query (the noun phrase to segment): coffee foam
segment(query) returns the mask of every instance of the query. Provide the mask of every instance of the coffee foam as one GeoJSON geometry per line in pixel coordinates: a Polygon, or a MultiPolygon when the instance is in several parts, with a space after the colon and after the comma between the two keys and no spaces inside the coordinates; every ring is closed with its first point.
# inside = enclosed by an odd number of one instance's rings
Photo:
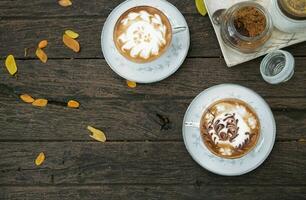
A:
{"type": "Polygon", "coordinates": [[[139,12],[133,12],[129,13],[126,17],[121,20],[121,25],[123,25],[123,32],[119,35],[118,40],[122,43],[121,50],[124,52],[129,51],[129,55],[133,58],[138,57],[145,59],[147,59],[152,55],[157,55],[160,53],[161,47],[166,45],[167,41],[166,40],[166,35],[167,29],[166,25],[162,21],[160,15],[156,14],[151,14],[144,10],[140,10],[139,12]]]}
{"type": "Polygon", "coordinates": [[[226,126],[226,122],[223,120],[229,116],[234,116],[235,119],[238,120],[237,127],[239,128],[237,137],[231,141],[228,139],[224,141],[223,141],[214,129],[211,129],[208,133],[213,136],[212,137],[215,144],[224,144],[229,145],[235,148],[238,148],[243,145],[245,140],[248,139],[249,139],[249,134],[244,134],[246,133],[250,133],[251,128],[250,127],[248,123],[244,121],[242,116],[236,112],[232,112],[231,114],[225,113],[216,116],[214,121],[220,120],[220,124],[224,125],[224,129],[223,127],[220,132],[223,132],[227,133],[228,132],[228,128],[226,126]]]}
{"type": "Polygon", "coordinates": [[[245,147],[246,143],[252,140],[251,135],[254,131],[256,132],[259,126],[257,117],[248,109],[242,104],[236,103],[221,102],[210,108],[211,110],[205,114],[203,118],[205,126],[207,130],[205,130],[211,139],[211,142],[216,146],[218,146],[218,151],[221,155],[226,156],[231,156],[235,149],[239,149],[245,147]]]}

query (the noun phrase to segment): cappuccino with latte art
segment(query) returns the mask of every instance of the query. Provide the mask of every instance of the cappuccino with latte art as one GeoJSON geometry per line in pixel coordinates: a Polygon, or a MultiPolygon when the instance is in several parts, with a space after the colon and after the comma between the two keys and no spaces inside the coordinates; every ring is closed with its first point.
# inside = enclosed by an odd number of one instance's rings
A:
{"type": "Polygon", "coordinates": [[[237,158],[241,157],[245,155],[253,149],[256,145],[260,135],[260,123],[257,115],[249,105],[242,101],[237,99],[224,99],[216,102],[207,109],[204,113],[201,120],[201,132],[204,143],[209,150],[214,154],[220,157],[227,158],[237,158]]]}
{"type": "Polygon", "coordinates": [[[170,23],[168,19],[164,13],[157,9],[153,7],[147,6],[139,6],[130,9],[123,13],[116,23],[113,36],[114,42],[119,52],[126,58],[131,61],[139,63],[144,63],[152,61],[158,58],[166,51],[170,44],[172,39],[172,28],[170,23]]]}

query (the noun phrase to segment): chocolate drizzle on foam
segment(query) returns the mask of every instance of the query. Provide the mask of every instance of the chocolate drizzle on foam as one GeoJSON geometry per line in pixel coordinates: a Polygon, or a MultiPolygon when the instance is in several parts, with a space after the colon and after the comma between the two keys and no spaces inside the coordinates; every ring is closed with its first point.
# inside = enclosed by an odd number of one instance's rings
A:
{"type": "Polygon", "coordinates": [[[209,108],[207,109],[202,118],[201,123],[201,131],[205,145],[215,154],[221,157],[230,158],[235,158],[240,157],[244,155],[252,149],[256,144],[259,137],[259,121],[257,116],[255,112],[245,103],[239,100],[233,99],[229,99],[221,101],[214,104],[209,108]]]}

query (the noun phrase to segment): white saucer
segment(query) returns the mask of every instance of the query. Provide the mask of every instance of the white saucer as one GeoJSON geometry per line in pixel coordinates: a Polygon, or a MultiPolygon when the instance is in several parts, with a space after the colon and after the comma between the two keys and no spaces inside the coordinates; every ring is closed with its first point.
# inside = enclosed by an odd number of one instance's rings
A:
{"type": "Polygon", "coordinates": [[[102,51],[106,61],[114,72],[115,72],[120,76],[128,80],[140,83],[150,83],[160,81],[168,77],[178,70],[178,69],[182,64],[186,57],[190,46],[190,38],[188,26],[183,16],[175,6],[164,0],[127,0],[115,8],[108,17],[104,25],[101,36],[101,41],[102,51]],[[145,64],[141,64],[129,61],[118,52],[113,41],[113,32],[115,24],[119,17],[128,9],[137,6],[141,6],[143,5],[152,6],[164,12],[167,16],[173,28],[176,27],[186,27],[186,30],[173,34],[172,43],[168,50],[159,58],[151,62],[145,64]]]}
{"type": "Polygon", "coordinates": [[[208,89],[199,94],[192,102],[186,112],[183,122],[183,136],[185,145],[188,151],[194,160],[203,167],[212,172],[220,175],[233,176],[241,175],[249,172],[255,169],[263,163],[270,153],[274,145],[276,133],[276,127],[274,118],[270,108],[263,98],[253,91],[247,88],[238,85],[230,84],[221,84],[208,89]],[[261,134],[257,146],[249,153],[241,158],[235,159],[226,159],[218,157],[211,153],[204,144],[201,137],[199,128],[196,128],[200,122],[202,114],[209,105],[218,100],[224,99],[225,98],[234,98],[242,100],[251,106],[256,112],[259,118],[261,126],[261,134]]]}

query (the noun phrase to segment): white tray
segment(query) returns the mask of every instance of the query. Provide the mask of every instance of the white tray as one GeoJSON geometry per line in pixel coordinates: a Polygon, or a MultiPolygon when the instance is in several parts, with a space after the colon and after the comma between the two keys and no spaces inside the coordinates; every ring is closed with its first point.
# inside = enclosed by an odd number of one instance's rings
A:
{"type": "MultiPolygon", "coordinates": [[[[275,28],[270,39],[269,40],[260,51],[250,54],[244,54],[236,51],[225,45],[221,37],[220,32],[220,27],[212,23],[218,39],[221,49],[223,56],[228,67],[230,67],[249,61],[266,54],[273,51],[295,44],[306,41],[306,36],[305,32],[297,33],[285,33],[280,31],[275,28]]],[[[244,0],[204,0],[210,18],[212,21],[212,16],[215,11],[221,9],[226,9],[239,2],[246,1],[244,0]]],[[[272,0],[258,0],[256,1],[262,5],[266,8],[268,8],[272,0]]]]}

